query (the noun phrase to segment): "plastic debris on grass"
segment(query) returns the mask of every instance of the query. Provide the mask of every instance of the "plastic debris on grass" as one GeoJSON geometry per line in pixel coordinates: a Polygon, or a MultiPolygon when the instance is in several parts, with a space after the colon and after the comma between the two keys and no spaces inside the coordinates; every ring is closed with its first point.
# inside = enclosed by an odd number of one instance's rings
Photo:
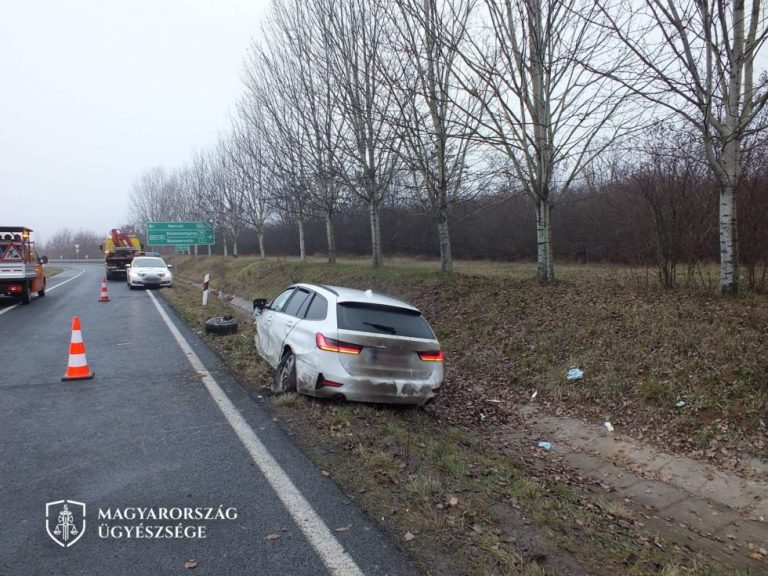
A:
{"type": "Polygon", "coordinates": [[[584,373],[581,369],[577,368],[572,368],[566,372],[566,378],[569,380],[578,380],[582,378],[584,374],[584,373]]]}
{"type": "Polygon", "coordinates": [[[685,406],[686,404],[686,402],[682,400],[680,400],[674,405],[678,408],[681,408],[685,406]]]}
{"type": "Polygon", "coordinates": [[[603,425],[609,432],[613,432],[614,430],[614,428],[610,421],[605,421],[603,425]]]}
{"type": "Polygon", "coordinates": [[[550,442],[546,441],[540,441],[537,446],[546,450],[550,450],[552,446],[552,444],[550,442]]]}

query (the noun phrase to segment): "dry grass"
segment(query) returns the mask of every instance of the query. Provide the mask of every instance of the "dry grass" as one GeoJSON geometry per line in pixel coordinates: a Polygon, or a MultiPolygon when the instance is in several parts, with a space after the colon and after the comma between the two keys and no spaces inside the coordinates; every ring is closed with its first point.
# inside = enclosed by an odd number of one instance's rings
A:
{"type": "Polygon", "coordinates": [[[562,411],[578,413],[598,421],[606,419],[641,438],[671,449],[716,459],[726,466],[734,450],[768,458],[765,414],[768,408],[768,297],[750,294],[733,300],[720,297],[710,290],[643,288],[637,270],[608,265],[558,265],[558,283],[544,287],[533,280],[535,265],[492,262],[456,262],[457,274],[440,276],[437,261],[389,258],[385,269],[371,270],[366,259],[343,258],[335,267],[319,260],[302,263],[291,259],[201,258],[180,263],[184,276],[199,277],[210,271],[213,286],[248,297],[271,297],[292,281],[305,281],[371,288],[407,299],[424,311],[447,352],[448,383],[442,403],[444,408],[454,403],[464,405],[466,399],[461,382],[473,381],[475,398],[522,398],[539,389],[539,399],[562,411]],[[568,383],[563,375],[573,365],[584,369],[585,379],[568,383]],[[686,403],[682,410],[674,406],[679,399],[686,403]],[[679,434],[693,428],[697,434],[679,434]]]}

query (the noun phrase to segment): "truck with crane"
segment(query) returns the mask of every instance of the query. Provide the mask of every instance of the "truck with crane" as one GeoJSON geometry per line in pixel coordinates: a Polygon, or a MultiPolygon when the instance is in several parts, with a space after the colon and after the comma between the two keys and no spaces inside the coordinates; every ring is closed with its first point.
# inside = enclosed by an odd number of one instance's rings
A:
{"type": "Polygon", "coordinates": [[[105,257],[105,274],[107,280],[126,279],[126,266],[132,263],[134,257],[144,254],[144,247],[137,235],[126,233],[115,227],[100,246],[101,251],[105,257]]]}

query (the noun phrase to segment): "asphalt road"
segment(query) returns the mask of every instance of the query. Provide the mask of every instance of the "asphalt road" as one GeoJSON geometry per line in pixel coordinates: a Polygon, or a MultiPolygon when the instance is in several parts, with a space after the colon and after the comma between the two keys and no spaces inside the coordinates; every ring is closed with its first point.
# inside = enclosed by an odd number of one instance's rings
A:
{"type": "MultiPolygon", "coordinates": [[[[109,282],[110,303],[98,303],[102,267],[94,265],[72,266],[50,280],[48,294],[26,306],[0,305],[0,575],[57,574],[256,574],[260,575],[377,574],[407,575],[419,573],[402,553],[293,445],[269,417],[223,368],[213,353],[152,292],[130,291],[123,282],[109,282]],[[74,544],[62,548],[46,531],[46,502],[70,500],[86,504],[85,525],[74,544]],[[96,376],[91,380],[61,382],[67,365],[73,315],[80,318],[88,363],[96,376]],[[190,349],[184,351],[157,309],[161,305],[190,349]],[[187,508],[202,509],[192,513],[210,518],[174,519],[187,508]],[[164,538],[148,537],[148,528],[162,526],[164,538]],[[167,538],[167,531],[179,526],[184,537],[167,538]],[[196,356],[204,367],[203,373],[189,362],[196,356]],[[190,559],[198,562],[193,570],[184,567],[190,559]],[[164,510],[169,519],[153,519],[164,510]]],[[[55,529],[56,519],[52,513],[50,529],[55,529]]]]}

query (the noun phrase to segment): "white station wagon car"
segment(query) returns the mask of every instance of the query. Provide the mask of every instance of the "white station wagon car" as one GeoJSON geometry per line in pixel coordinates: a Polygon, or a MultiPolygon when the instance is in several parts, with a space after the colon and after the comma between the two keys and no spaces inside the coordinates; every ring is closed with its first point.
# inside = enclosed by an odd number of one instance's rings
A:
{"type": "Polygon", "coordinates": [[[368,291],[347,288],[300,283],[290,286],[268,304],[262,299],[254,300],[254,315],[257,325],[256,347],[258,352],[275,370],[272,389],[276,392],[294,391],[312,396],[364,401],[423,405],[432,400],[443,381],[443,354],[432,330],[418,309],[403,301],[368,291]]]}

